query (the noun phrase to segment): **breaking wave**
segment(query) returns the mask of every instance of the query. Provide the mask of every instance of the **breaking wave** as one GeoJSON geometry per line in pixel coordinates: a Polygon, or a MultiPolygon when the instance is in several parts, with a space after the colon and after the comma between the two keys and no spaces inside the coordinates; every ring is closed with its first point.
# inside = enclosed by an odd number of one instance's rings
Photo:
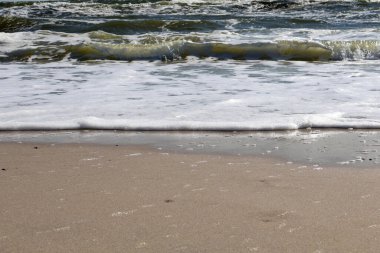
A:
{"type": "Polygon", "coordinates": [[[85,43],[75,45],[53,46],[44,46],[35,48],[15,50],[7,53],[0,60],[5,61],[54,61],[61,60],[67,57],[81,61],[94,60],[119,60],[123,61],[146,60],[161,60],[166,61],[183,60],[188,57],[209,58],[209,57],[221,60],[229,59],[240,60],[278,60],[311,61],[329,61],[352,60],[375,60],[380,59],[380,41],[368,40],[359,40],[355,41],[329,41],[315,42],[285,41],[233,44],[210,42],[201,43],[184,41],[177,41],[149,44],[139,44],[85,43]]]}

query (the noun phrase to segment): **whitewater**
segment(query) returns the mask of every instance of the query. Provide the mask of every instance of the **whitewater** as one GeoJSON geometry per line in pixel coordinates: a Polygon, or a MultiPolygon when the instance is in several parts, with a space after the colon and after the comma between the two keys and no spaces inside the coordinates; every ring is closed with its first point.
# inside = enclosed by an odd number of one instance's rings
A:
{"type": "Polygon", "coordinates": [[[0,130],[52,130],[75,129],[144,130],[281,130],[311,128],[380,128],[380,1],[281,1],[175,0],[171,1],[127,0],[72,1],[0,1],[0,130]]]}

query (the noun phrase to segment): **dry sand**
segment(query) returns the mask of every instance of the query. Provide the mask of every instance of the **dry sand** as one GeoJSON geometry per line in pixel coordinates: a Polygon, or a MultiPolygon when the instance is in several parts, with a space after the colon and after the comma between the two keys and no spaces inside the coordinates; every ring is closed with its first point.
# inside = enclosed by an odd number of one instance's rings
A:
{"type": "Polygon", "coordinates": [[[366,168],[332,168],[290,163],[269,157],[179,153],[142,146],[123,145],[63,144],[0,143],[0,252],[215,252],[380,252],[380,171],[374,166],[366,168]]]}

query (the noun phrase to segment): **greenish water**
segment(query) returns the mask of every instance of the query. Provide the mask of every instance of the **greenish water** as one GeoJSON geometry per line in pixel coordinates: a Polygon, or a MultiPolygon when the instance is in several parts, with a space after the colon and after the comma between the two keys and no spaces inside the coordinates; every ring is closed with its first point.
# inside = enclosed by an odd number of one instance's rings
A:
{"type": "MultiPolygon", "coordinates": [[[[184,59],[188,56],[203,57],[215,57],[219,59],[267,59],[310,60],[379,59],[379,46],[378,37],[380,21],[379,16],[380,3],[376,1],[230,1],[213,0],[197,1],[188,0],[166,1],[100,1],[9,1],[0,3],[0,32],[15,33],[15,41],[21,31],[30,40],[27,46],[15,47],[10,50],[0,50],[3,54],[2,61],[51,60],[60,60],[67,56],[80,60],[99,59],[126,60],[146,59],[151,60],[167,60],[184,59]],[[282,44],[279,40],[287,42],[282,44]]],[[[12,35],[7,35],[12,40],[12,35]]]]}

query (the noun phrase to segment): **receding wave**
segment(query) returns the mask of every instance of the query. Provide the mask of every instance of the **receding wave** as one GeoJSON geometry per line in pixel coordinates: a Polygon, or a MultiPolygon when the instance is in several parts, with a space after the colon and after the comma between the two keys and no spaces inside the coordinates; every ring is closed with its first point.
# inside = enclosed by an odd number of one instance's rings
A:
{"type": "Polygon", "coordinates": [[[313,128],[318,129],[328,128],[343,129],[351,128],[356,129],[380,129],[380,122],[377,120],[351,121],[339,120],[333,120],[326,118],[324,122],[310,120],[300,121],[290,121],[281,123],[265,122],[228,122],[224,121],[218,122],[180,121],[176,122],[171,121],[131,120],[113,120],[94,117],[88,117],[77,120],[42,122],[26,122],[0,123],[0,131],[8,131],[53,130],[111,130],[134,131],[262,131],[285,130],[293,130],[313,128]]]}
{"type": "Polygon", "coordinates": [[[328,41],[318,42],[282,41],[263,43],[228,44],[224,43],[200,43],[177,41],[172,42],[151,44],[122,44],[100,43],[87,43],[75,45],[41,47],[30,49],[22,49],[6,53],[1,59],[3,61],[53,61],[61,60],[68,57],[81,61],[94,60],[120,60],[124,61],[145,60],[161,60],[166,61],[183,60],[191,56],[201,58],[215,58],[221,60],[229,59],[240,60],[278,60],[313,61],[366,60],[375,60],[380,59],[380,41],[328,41]]]}

